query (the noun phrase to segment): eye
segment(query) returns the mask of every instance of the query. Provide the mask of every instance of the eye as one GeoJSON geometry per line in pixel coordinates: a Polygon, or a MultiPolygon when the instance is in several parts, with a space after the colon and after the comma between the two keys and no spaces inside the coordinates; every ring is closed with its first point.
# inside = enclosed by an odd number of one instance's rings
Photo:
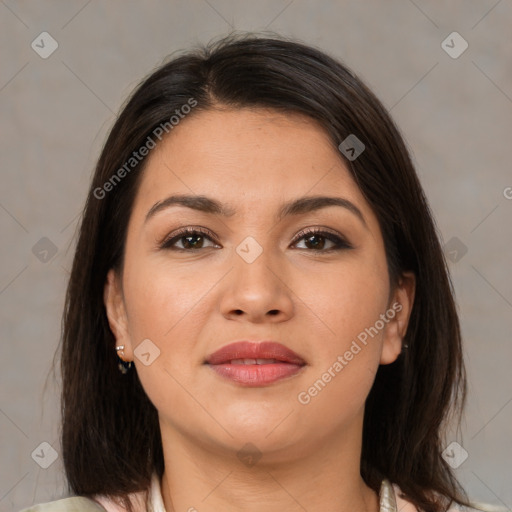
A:
{"type": "MultiPolygon", "coordinates": [[[[203,241],[208,240],[212,241],[213,235],[207,230],[195,228],[185,228],[176,233],[174,233],[172,237],[164,240],[160,246],[161,249],[166,249],[180,251],[187,251],[200,249],[204,248],[203,241]],[[176,242],[183,242],[182,247],[177,247],[176,242]]],[[[211,247],[215,247],[214,243],[211,247]]]]}
{"type": "MultiPolygon", "coordinates": [[[[219,247],[213,240],[215,237],[210,231],[203,228],[194,228],[188,227],[180,230],[171,237],[166,239],[160,244],[160,248],[177,251],[192,251],[207,248],[204,244],[205,240],[209,240],[213,244],[209,247],[219,247]],[[176,244],[181,243],[181,247],[176,244]]],[[[294,243],[296,244],[304,239],[305,247],[297,247],[300,249],[310,249],[316,252],[328,252],[352,248],[352,245],[341,237],[331,232],[324,229],[310,229],[300,232],[297,236],[294,243]],[[326,243],[332,245],[326,248],[326,243]]]]}
{"type": "Polygon", "coordinates": [[[299,249],[306,249],[310,248],[314,251],[319,252],[328,252],[346,249],[351,249],[352,245],[339,236],[323,229],[311,229],[300,232],[296,238],[297,241],[305,240],[306,247],[299,247],[299,249]],[[325,248],[326,240],[332,244],[332,247],[325,248]]]}

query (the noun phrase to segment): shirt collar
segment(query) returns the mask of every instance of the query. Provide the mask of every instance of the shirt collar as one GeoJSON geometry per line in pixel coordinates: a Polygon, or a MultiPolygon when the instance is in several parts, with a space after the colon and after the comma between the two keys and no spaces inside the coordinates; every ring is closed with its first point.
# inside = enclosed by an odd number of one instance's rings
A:
{"type": "Polygon", "coordinates": [[[149,492],[147,511],[150,512],[166,512],[163,501],[163,497],[162,497],[160,480],[156,472],[153,472],[151,479],[150,494],[149,492]]]}
{"type": "MultiPolygon", "coordinates": [[[[148,504],[147,508],[148,512],[166,512],[161,491],[161,485],[160,480],[156,472],[152,474],[150,491],[148,499],[148,504]]],[[[379,494],[380,512],[397,512],[397,506],[394,488],[390,482],[385,478],[382,482],[379,494]]]]}

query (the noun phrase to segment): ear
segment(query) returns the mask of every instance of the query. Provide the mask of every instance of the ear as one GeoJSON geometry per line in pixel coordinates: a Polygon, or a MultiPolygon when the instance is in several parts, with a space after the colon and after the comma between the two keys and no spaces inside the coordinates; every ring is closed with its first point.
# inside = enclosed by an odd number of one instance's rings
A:
{"type": "Polygon", "coordinates": [[[104,287],[104,292],[103,296],[107,314],[108,321],[112,332],[116,339],[116,346],[120,345],[124,345],[123,356],[119,355],[121,359],[128,361],[133,360],[133,354],[131,341],[128,332],[128,324],[126,311],[120,277],[114,269],[109,269],[104,287]]]}
{"type": "Polygon", "coordinates": [[[406,333],[414,301],[416,282],[414,273],[410,272],[404,272],[401,276],[388,306],[386,316],[389,320],[384,330],[383,343],[380,364],[389,364],[394,362],[401,353],[403,344],[403,339],[406,333]]]}

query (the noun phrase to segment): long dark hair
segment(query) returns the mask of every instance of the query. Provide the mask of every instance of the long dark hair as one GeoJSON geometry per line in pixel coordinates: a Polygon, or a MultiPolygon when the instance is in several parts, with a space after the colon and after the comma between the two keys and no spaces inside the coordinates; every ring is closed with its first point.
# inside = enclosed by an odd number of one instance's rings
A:
{"type": "Polygon", "coordinates": [[[104,282],[109,269],[121,269],[128,221],[146,157],[127,171],[126,163],[151,135],[178,110],[192,99],[196,102],[190,116],[219,104],[230,108],[261,107],[302,114],[321,123],[336,148],[351,133],[365,144],[365,151],[354,161],[339,153],[377,217],[383,234],[390,280],[394,287],[402,271],[412,271],[416,276],[415,299],[405,340],[408,348],[394,363],[380,367],[365,406],[361,474],[368,485],[377,492],[384,477],[399,485],[405,496],[424,512],[441,512],[452,502],[467,504],[467,497],[441,454],[445,442],[444,427],[455,412],[459,424],[466,397],[466,383],[461,344],[461,335],[452,286],[432,215],[402,136],[382,104],[350,69],[318,49],[277,36],[265,37],[250,35],[231,35],[173,58],[158,68],[138,86],[126,102],[100,154],[82,217],[64,309],[61,364],[62,378],[62,454],[70,492],[80,495],[104,494],[120,501],[131,511],[127,493],[148,489],[153,470],[162,477],[164,465],[157,411],[148,398],[134,369],[125,375],[118,371],[114,336],[110,330],[103,301],[104,282]],[[113,176],[125,165],[121,180],[113,181],[113,176]]]}

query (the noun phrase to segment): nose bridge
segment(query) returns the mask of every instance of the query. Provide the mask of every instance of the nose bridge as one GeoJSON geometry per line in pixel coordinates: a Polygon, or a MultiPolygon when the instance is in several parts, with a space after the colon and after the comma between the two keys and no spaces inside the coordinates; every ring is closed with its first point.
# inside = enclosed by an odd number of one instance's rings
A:
{"type": "Polygon", "coordinates": [[[276,250],[265,248],[252,236],[246,236],[235,248],[232,261],[234,267],[229,279],[229,285],[223,290],[222,307],[224,314],[237,313],[243,312],[253,318],[262,317],[268,313],[275,316],[279,312],[287,316],[292,312],[292,301],[290,295],[290,290],[285,283],[285,272],[278,267],[282,264],[276,250]]]}
{"type": "Polygon", "coordinates": [[[269,294],[277,285],[275,271],[272,270],[276,265],[276,253],[268,247],[264,247],[254,236],[247,236],[236,247],[233,257],[235,266],[234,273],[235,280],[239,286],[254,289],[254,292],[258,292],[258,288],[261,287],[269,294]]]}

